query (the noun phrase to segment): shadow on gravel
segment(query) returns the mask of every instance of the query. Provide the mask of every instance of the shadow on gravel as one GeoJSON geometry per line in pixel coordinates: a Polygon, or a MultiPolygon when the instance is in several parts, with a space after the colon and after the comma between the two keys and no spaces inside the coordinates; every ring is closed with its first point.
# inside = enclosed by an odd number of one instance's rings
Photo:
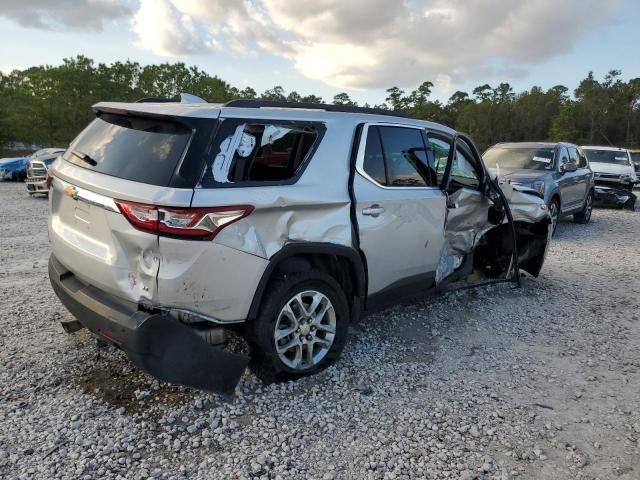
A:
{"type": "Polygon", "coordinates": [[[189,388],[161,382],[139,370],[127,359],[125,355],[114,347],[98,343],[98,347],[89,343],[88,348],[96,356],[80,367],[80,371],[68,372],[68,384],[75,386],[90,396],[98,398],[115,409],[124,408],[125,413],[132,414],[146,412],[153,416],[153,412],[159,412],[154,406],[177,406],[192,403],[194,394],[198,391],[189,388]]]}

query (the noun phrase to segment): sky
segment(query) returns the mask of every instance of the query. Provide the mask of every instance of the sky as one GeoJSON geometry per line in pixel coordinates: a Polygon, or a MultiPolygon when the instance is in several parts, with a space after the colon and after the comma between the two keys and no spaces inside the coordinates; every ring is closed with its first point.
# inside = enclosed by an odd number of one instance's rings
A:
{"type": "Polygon", "coordinates": [[[0,0],[0,71],[45,64],[56,65],[66,58],[81,54],[105,63],[130,59],[145,64],[180,61],[216,75],[240,89],[250,85],[259,93],[276,85],[305,94],[317,94],[328,100],[342,91],[361,103],[383,103],[387,87],[397,86],[409,92],[428,79],[435,84],[433,96],[445,102],[455,90],[471,91],[477,85],[509,82],[518,92],[536,85],[548,88],[561,83],[573,90],[591,69],[599,79],[612,69],[622,70],[623,79],[640,77],[640,0],[314,0],[310,2],[302,0],[0,0]]]}

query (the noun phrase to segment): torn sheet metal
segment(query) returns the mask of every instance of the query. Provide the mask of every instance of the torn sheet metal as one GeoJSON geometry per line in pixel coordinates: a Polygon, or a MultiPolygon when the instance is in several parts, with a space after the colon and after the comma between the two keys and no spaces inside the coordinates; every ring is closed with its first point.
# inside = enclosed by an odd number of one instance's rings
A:
{"type": "Polygon", "coordinates": [[[600,206],[622,207],[630,210],[634,210],[637,197],[634,193],[626,189],[607,187],[609,186],[596,185],[595,188],[594,202],[600,206]]]}
{"type": "Polygon", "coordinates": [[[528,187],[504,182],[499,185],[509,204],[514,221],[523,221],[532,223],[536,223],[542,221],[549,216],[548,209],[544,201],[539,195],[537,191],[528,187]]]}
{"type": "MultiPolygon", "coordinates": [[[[494,203],[480,192],[463,188],[458,190],[449,197],[448,215],[445,226],[445,241],[436,273],[436,284],[440,283],[462,265],[464,256],[472,252],[482,237],[498,225],[490,221],[489,212],[494,203]]],[[[538,223],[548,218],[548,210],[543,199],[540,198],[535,190],[506,183],[499,185],[508,201],[515,222],[538,223]]],[[[509,220],[505,217],[501,224],[505,224],[509,220]]]]}
{"type": "Polygon", "coordinates": [[[489,221],[489,209],[493,206],[493,202],[487,198],[479,191],[461,188],[449,197],[448,215],[445,221],[445,242],[442,249],[438,266],[436,272],[436,285],[451,274],[461,265],[465,255],[469,254],[483,235],[496,226],[489,221]]]}

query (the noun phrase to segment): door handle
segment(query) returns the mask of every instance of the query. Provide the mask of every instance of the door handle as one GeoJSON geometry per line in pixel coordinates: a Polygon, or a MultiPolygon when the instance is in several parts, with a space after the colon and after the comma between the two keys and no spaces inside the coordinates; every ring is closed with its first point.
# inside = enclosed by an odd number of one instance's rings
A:
{"type": "Polygon", "coordinates": [[[385,209],[379,205],[378,204],[374,204],[369,207],[362,210],[362,214],[368,216],[377,217],[383,213],[384,213],[385,209]]]}

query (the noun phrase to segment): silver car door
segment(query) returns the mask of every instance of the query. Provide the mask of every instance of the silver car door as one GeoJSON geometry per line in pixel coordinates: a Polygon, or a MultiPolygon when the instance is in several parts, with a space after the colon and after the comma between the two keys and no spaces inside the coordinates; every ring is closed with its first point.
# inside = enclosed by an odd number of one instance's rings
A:
{"type": "Polygon", "coordinates": [[[425,290],[432,286],[444,241],[444,226],[446,211],[446,198],[436,185],[435,172],[428,172],[426,148],[420,128],[403,125],[383,124],[366,124],[363,128],[356,161],[356,173],[354,177],[354,192],[361,251],[365,254],[368,271],[368,294],[378,293],[388,288],[405,284],[423,283],[425,290]]]}

